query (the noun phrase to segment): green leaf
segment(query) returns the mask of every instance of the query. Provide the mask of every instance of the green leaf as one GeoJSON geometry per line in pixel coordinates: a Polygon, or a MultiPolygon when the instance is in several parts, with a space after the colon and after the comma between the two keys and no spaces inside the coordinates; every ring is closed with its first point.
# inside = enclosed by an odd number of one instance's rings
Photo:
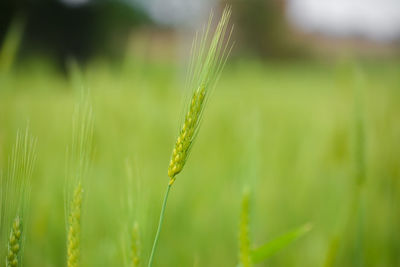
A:
{"type": "Polygon", "coordinates": [[[307,224],[286,233],[270,241],[258,248],[251,251],[251,255],[253,263],[259,263],[267,259],[273,255],[277,252],[286,247],[296,240],[310,231],[312,227],[310,223],[307,224]]]}

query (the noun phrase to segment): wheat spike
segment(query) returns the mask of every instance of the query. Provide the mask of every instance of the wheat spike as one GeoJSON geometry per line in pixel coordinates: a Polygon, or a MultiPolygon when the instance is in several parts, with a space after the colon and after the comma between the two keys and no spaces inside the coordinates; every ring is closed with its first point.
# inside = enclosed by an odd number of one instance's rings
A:
{"type": "Polygon", "coordinates": [[[228,39],[225,43],[226,32],[231,12],[231,10],[229,6],[225,7],[221,18],[212,37],[209,37],[210,28],[212,20],[212,14],[207,27],[203,30],[203,34],[199,41],[197,39],[197,33],[192,46],[192,54],[187,79],[187,87],[193,91],[191,99],[186,109],[184,122],[176,141],[168,168],[168,175],[170,179],[164,198],[160,214],[160,219],[150,255],[148,266],[151,267],[154,259],[154,256],[161,230],[170,189],[175,180],[176,175],[181,172],[186,162],[194,140],[197,134],[207,98],[217,81],[225,64],[227,58],[232,48],[229,44],[229,42],[233,27],[228,35],[228,39]]]}
{"type": "Polygon", "coordinates": [[[194,92],[191,102],[189,110],[185,118],[185,121],[182,127],[181,133],[177,139],[173,152],[172,156],[168,170],[168,176],[172,179],[181,171],[186,161],[188,151],[192,142],[193,136],[197,126],[200,115],[201,109],[202,111],[205,95],[205,89],[203,86],[202,88],[194,92]]]}
{"type": "Polygon", "coordinates": [[[80,243],[81,233],[81,216],[82,212],[83,188],[84,181],[87,177],[90,165],[90,159],[92,151],[93,129],[93,120],[92,107],[90,103],[88,94],[82,90],[82,96],[75,109],[73,119],[72,144],[67,152],[69,153],[67,173],[66,177],[65,196],[65,211],[67,222],[67,267],[76,267],[80,265],[81,247],[80,243]]]}
{"type": "Polygon", "coordinates": [[[139,227],[137,222],[136,221],[132,229],[131,238],[131,266],[134,267],[139,267],[141,263],[140,262],[140,244],[139,227]]]}
{"type": "Polygon", "coordinates": [[[22,228],[22,219],[25,215],[30,193],[30,180],[32,176],[34,164],[36,159],[36,139],[31,136],[29,132],[29,128],[26,128],[25,132],[19,131],[17,133],[16,142],[9,159],[8,164],[7,173],[2,179],[0,188],[1,194],[1,208],[0,235],[4,237],[9,234],[2,231],[8,229],[3,225],[10,225],[11,230],[9,236],[7,244],[6,267],[20,265],[21,249],[23,245],[23,239],[21,238],[22,228]]]}
{"type": "Polygon", "coordinates": [[[6,260],[6,267],[17,267],[19,262],[18,259],[18,255],[21,247],[21,243],[22,225],[19,216],[17,216],[14,221],[12,227],[8,244],[8,248],[6,260]]]}
{"type": "Polygon", "coordinates": [[[228,35],[228,41],[224,43],[227,31],[227,27],[231,13],[231,9],[226,7],[211,39],[209,35],[212,16],[210,18],[207,28],[203,31],[203,35],[198,42],[197,35],[193,43],[192,50],[192,57],[189,70],[187,86],[192,90],[195,88],[186,112],[184,121],[174,147],[168,169],[168,174],[171,185],[175,180],[175,176],[181,172],[187,160],[188,155],[198,130],[208,95],[218,79],[224,65],[232,47],[228,45],[232,30],[228,35]]]}
{"type": "Polygon", "coordinates": [[[71,206],[71,211],[69,217],[68,240],[67,251],[68,255],[67,264],[68,267],[75,267],[79,266],[80,252],[80,240],[81,220],[81,216],[82,196],[83,192],[81,184],[79,182],[75,190],[71,206]]]}

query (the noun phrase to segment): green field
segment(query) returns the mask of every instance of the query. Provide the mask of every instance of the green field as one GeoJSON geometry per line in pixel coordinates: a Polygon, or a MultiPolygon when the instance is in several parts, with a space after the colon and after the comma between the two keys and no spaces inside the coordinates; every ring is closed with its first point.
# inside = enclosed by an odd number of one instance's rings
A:
{"type": "MultiPolygon", "coordinates": [[[[400,64],[396,61],[361,61],[341,60],[328,63],[296,61],[262,63],[257,61],[232,59],[226,67],[205,111],[202,127],[185,168],[172,187],[154,266],[237,266],[240,209],[243,189],[250,188],[250,235],[253,246],[257,246],[308,222],[313,226],[311,231],[274,255],[258,266],[400,266],[400,64]],[[356,180],[365,171],[362,183],[356,180]]],[[[168,182],[167,169],[171,153],[182,119],[184,70],[182,65],[169,62],[146,62],[142,60],[126,60],[122,65],[97,59],[80,70],[72,63],[64,75],[41,61],[23,64],[0,76],[0,170],[5,168],[18,129],[24,129],[28,123],[33,135],[37,137],[37,159],[32,180],[28,216],[24,231],[26,238],[22,257],[24,266],[66,266],[66,220],[64,210],[64,188],[66,176],[66,149],[71,141],[72,114],[80,87],[89,88],[94,116],[94,149],[90,174],[86,179],[82,221],[82,266],[124,266],[129,248],[125,241],[130,238],[126,227],[134,220],[139,221],[143,267],[147,261],[156,229],[164,191],[168,182]],[[129,182],[128,176],[133,178],[132,187],[129,182]]],[[[3,244],[2,255],[7,247],[3,244]]]]}

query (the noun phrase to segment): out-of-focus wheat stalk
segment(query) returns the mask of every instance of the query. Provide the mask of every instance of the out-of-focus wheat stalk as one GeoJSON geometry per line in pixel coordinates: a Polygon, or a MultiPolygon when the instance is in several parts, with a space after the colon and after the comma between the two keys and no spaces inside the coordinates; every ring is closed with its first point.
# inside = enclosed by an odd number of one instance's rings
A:
{"type": "Polygon", "coordinates": [[[250,194],[248,190],[246,190],[243,195],[242,202],[242,206],[240,218],[239,237],[239,258],[240,266],[243,267],[250,267],[252,266],[250,250],[249,224],[249,204],[250,194]]]}
{"type": "Polygon", "coordinates": [[[126,186],[125,191],[122,196],[123,216],[122,214],[124,231],[122,233],[122,250],[124,258],[124,266],[135,267],[143,266],[143,259],[141,238],[145,231],[146,213],[147,200],[146,195],[146,188],[143,187],[141,177],[136,166],[134,172],[130,160],[128,157],[125,162],[126,172],[126,186]]]}
{"type": "Polygon", "coordinates": [[[140,260],[140,243],[139,226],[137,222],[135,222],[131,232],[131,267],[139,267],[141,263],[140,260]]]}
{"type": "Polygon", "coordinates": [[[83,182],[88,174],[91,152],[92,154],[93,130],[93,120],[92,109],[88,97],[84,95],[76,107],[73,118],[72,131],[72,146],[67,150],[68,156],[68,161],[65,191],[65,212],[67,220],[67,267],[76,267],[80,265],[81,247],[80,241],[81,237],[81,228],[82,206],[84,195],[83,196],[84,190],[83,182]]]}
{"type": "Polygon", "coordinates": [[[364,209],[363,196],[366,189],[367,172],[366,155],[367,139],[365,127],[364,92],[364,73],[357,67],[352,70],[354,86],[353,125],[354,125],[353,132],[353,165],[353,182],[351,194],[351,200],[348,206],[348,214],[339,233],[334,236],[331,241],[326,255],[324,267],[329,267],[334,266],[336,261],[340,258],[338,254],[352,242],[346,242],[346,238],[354,237],[355,241],[354,253],[355,265],[361,266],[364,265],[363,230],[364,225],[364,209]]]}
{"type": "Polygon", "coordinates": [[[21,251],[24,239],[22,235],[22,219],[26,217],[26,211],[29,200],[30,192],[30,181],[32,176],[34,164],[36,160],[36,139],[30,135],[29,128],[26,128],[25,132],[18,131],[15,145],[9,158],[7,174],[1,180],[2,184],[0,189],[1,193],[1,231],[2,236],[6,234],[2,231],[11,228],[7,244],[6,267],[20,265],[21,251]]]}

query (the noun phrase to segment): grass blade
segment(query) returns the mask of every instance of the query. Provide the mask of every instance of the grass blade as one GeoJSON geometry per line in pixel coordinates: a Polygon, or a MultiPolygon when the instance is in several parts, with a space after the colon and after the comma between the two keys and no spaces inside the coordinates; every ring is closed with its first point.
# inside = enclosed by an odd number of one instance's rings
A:
{"type": "Polygon", "coordinates": [[[251,251],[251,256],[254,263],[259,263],[267,259],[273,255],[277,252],[286,247],[296,240],[304,235],[311,230],[312,226],[308,223],[298,228],[288,232],[268,242],[255,250],[251,251]]]}

